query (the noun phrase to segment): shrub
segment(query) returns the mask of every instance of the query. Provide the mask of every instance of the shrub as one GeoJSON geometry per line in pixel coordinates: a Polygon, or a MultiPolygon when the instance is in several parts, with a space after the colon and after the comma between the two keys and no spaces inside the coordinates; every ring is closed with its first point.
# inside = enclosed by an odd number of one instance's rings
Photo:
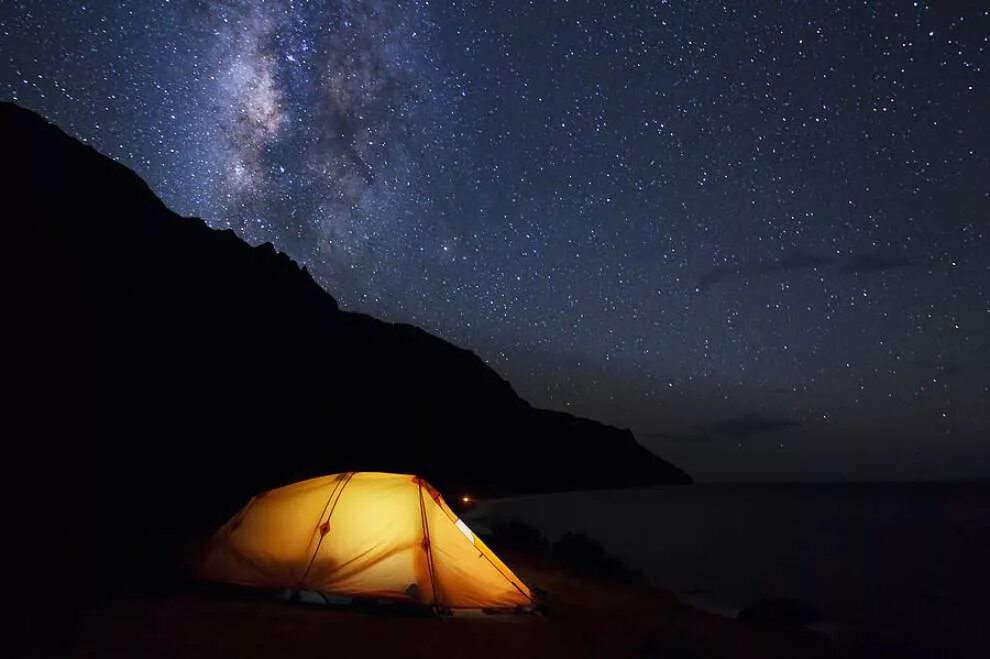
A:
{"type": "Polygon", "coordinates": [[[561,568],[578,576],[594,578],[621,583],[631,583],[643,581],[643,577],[641,573],[627,565],[620,559],[607,552],[601,544],[584,534],[571,532],[563,534],[553,545],[551,551],[552,560],[561,568]]]}
{"type": "Polygon", "coordinates": [[[500,520],[491,523],[492,537],[492,546],[498,551],[518,551],[544,557],[549,554],[550,543],[536,528],[518,519],[500,520]]]}

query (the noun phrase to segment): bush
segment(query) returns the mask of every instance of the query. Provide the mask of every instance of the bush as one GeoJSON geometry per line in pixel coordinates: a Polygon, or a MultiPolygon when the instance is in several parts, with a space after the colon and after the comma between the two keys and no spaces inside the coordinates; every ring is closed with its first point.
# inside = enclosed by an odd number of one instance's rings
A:
{"type": "Polygon", "coordinates": [[[620,559],[607,552],[601,544],[582,533],[566,533],[552,545],[551,554],[552,560],[561,568],[577,576],[588,577],[621,583],[631,583],[643,581],[643,577],[641,573],[627,565],[620,559]]]}
{"type": "Polygon", "coordinates": [[[518,519],[496,521],[491,524],[492,536],[492,546],[499,551],[513,551],[524,552],[542,557],[546,557],[549,553],[550,544],[544,536],[534,527],[518,519]]]}
{"type": "Polygon", "coordinates": [[[570,532],[563,535],[555,542],[551,543],[536,528],[518,519],[493,521],[490,526],[491,530],[490,544],[497,554],[501,552],[519,552],[548,561],[562,570],[575,576],[592,578],[620,583],[632,583],[644,581],[642,574],[611,554],[599,543],[583,533],[570,532]]]}

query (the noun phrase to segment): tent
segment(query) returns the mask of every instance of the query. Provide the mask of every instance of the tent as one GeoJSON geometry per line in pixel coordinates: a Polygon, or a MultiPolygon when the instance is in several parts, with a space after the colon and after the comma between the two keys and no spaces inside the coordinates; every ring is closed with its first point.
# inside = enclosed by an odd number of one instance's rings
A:
{"type": "Polygon", "coordinates": [[[420,477],[388,473],[350,472],[306,480],[257,495],[217,531],[207,547],[200,571],[204,579],[241,585],[403,601],[444,609],[475,608],[532,608],[533,600],[529,588],[458,518],[435,489],[420,477]]]}

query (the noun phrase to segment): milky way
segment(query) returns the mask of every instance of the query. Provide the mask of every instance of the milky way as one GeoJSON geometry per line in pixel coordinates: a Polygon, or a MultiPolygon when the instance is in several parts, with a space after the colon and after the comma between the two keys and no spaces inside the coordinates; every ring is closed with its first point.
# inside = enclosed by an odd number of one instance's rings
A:
{"type": "Polygon", "coordinates": [[[343,280],[348,288],[356,287],[355,278],[374,291],[367,280],[378,269],[367,252],[383,240],[389,243],[407,228],[394,214],[395,207],[407,205],[420,190],[416,180],[418,159],[423,157],[424,136],[437,133],[441,118],[434,95],[425,44],[429,26],[415,8],[388,3],[343,3],[330,9],[286,2],[204,5],[194,15],[215,37],[209,51],[215,82],[206,99],[213,111],[203,116],[213,149],[209,198],[221,202],[205,214],[230,225],[252,242],[271,241],[311,265],[331,290],[343,280]]]}
{"type": "MultiPolygon", "coordinates": [[[[270,241],[302,263],[346,307],[422,326],[478,353],[532,402],[634,428],[641,441],[702,478],[913,478],[990,474],[990,248],[990,121],[987,63],[990,16],[978,3],[947,9],[919,2],[811,2],[759,9],[703,1],[607,4],[598,2],[470,3],[173,0],[169,2],[5,3],[0,12],[0,94],[40,113],[138,172],[175,211],[234,229],[251,243],[270,241]]],[[[259,354],[277,359],[280,345],[258,345],[259,354]]]]}

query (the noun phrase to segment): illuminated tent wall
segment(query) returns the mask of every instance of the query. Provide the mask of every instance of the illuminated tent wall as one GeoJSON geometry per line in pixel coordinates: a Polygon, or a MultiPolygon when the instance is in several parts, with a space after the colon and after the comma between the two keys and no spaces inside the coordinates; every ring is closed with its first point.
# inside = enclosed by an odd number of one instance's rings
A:
{"type": "Polygon", "coordinates": [[[443,608],[531,608],[531,592],[453,512],[434,488],[416,476],[382,473],[350,472],[306,480],[257,495],[219,530],[210,542],[201,567],[201,576],[211,580],[251,586],[293,589],[412,602],[443,608]]]}

